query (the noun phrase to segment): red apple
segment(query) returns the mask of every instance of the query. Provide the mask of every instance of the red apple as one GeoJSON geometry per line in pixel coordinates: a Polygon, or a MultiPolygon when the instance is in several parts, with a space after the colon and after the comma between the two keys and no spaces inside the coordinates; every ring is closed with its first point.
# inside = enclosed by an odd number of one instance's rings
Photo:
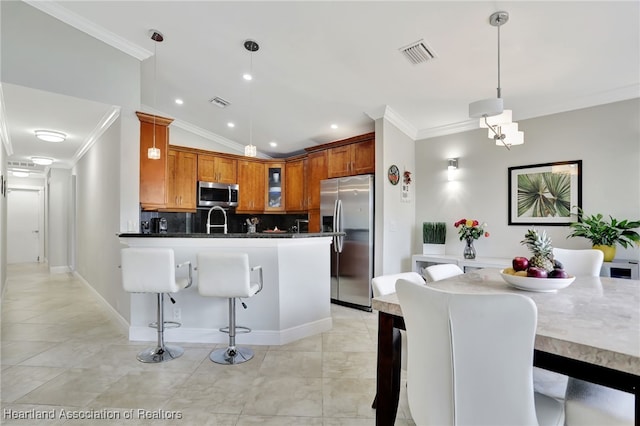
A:
{"type": "Polygon", "coordinates": [[[567,278],[569,277],[567,273],[567,272],[562,269],[557,268],[548,273],[548,278],[567,278]]]}
{"type": "Polygon", "coordinates": [[[542,268],[536,267],[529,267],[527,271],[527,277],[543,278],[547,278],[548,274],[546,270],[542,268]]]}
{"type": "Polygon", "coordinates": [[[529,262],[527,258],[525,257],[514,257],[512,261],[512,266],[515,271],[520,271],[527,270],[529,266],[529,262]]]}

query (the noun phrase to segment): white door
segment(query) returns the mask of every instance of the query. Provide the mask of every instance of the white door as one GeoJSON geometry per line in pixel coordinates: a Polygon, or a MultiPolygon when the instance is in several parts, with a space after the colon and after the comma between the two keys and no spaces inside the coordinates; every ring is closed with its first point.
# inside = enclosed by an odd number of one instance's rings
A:
{"type": "Polygon", "coordinates": [[[8,193],[7,208],[7,263],[15,263],[40,262],[40,213],[41,209],[39,201],[40,197],[39,191],[33,190],[10,189],[8,193]]]}

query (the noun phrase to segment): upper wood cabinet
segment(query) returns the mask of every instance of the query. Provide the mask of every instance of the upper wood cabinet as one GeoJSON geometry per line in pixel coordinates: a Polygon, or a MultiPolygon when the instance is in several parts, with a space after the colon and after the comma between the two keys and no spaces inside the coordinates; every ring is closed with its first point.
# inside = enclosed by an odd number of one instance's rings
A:
{"type": "Polygon", "coordinates": [[[371,138],[363,141],[348,144],[328,149],[328,178],[348,176],[371,173],[375,173],[375,139],[371,138]]]}
{"type": "Polygon", "coordinates": [[[233,184],[237,183],[237,160],[234,158],[220,156],[199,154],[198,157],[198,168],[197,175],[199,181],[213,182],[233,184]]]}
{"type": "Polygon", "coordinates": [[[169,149],[167,157],[167,201],[166,210],[175,211],[186,211],[195,212],[197,205],[196,197],[197,173],[197,154],[173,149],[169,149]]]}
{"type": "Polygon", "coordinates": [[[328,178],[327,161],[327,154],[326,150],[323,150],[309,153],[307,159],[307,173],[306,177],[307,181],[307,208],[310,209],[320,209],[320,181],[328,178]]]}
{"type": "Polygon", "coordinates": [[[288,160],[285,164],[285,181],[284,185],[285,193],[285,210],[288,212],[304,211],[307,209],[306,180],[306,168],[307,162],[306,158],[297,158],[293,160],[288,160]]]}
{"type": "Polygon", "coordinates": [[[140,121],[140,188],[139,193],[141,208],[144,210],[156,210],[166,207],[167,199],[167,159],[169,136],[169,126],[173,120],[168,118],[148,114],[140,112],[135,112],[140,121]],[[160,159],[148,159],[148,149],[155,145],[160,151],[160,159]]]}
{"type": "Polygon", "coordinates": [[[236,212],[241,213],[260,213],[264,211],[265,205],[265,165],[262,161],[246,160],[237,160],[237,173],[239,188],[239,197],[238,204],[236,208],[236,212]]]}

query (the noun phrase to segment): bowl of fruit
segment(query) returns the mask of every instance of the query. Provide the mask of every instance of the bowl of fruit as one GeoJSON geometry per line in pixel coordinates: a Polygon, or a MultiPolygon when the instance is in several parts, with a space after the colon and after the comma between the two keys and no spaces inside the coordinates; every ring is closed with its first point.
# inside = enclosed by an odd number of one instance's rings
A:
{"type": "Polygon", "coordinates": [[[516,288],[523,290],[539,292],[551,292],[568,287],[576,278],[570,275],[563,269],[563,265],[553,258],[551,242],[545,231],[539,232],[535,229],[531,229],[525,234],[525,238],[521,243],[527,246],[532,253],[532,257],[528,258],[524,257],[514,257],[512,261],[512,267],[501,270],[501,276],[508,284],[516,288]]]}

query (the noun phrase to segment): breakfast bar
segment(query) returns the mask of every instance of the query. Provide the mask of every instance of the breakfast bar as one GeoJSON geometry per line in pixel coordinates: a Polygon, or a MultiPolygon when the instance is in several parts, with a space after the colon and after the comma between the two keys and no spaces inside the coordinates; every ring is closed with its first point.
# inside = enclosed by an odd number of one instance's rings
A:
{"type": "MultiPolygon", "coordinates": [[[[248,253],[251,266],[262,265],[264,288],[259,294],[246,301],[247,309],[237,309],[237,324],[253,329],[250,333],[241,335],[238,340],[244,344],[269,345],[280,345],[332,329],[330,308],[330,247],[334,233],[176,234],[135,234],[125,233],[118,235],[123,246],[173,248],[176,263],[190,261],[194,269],[192,286],[174,296],[175,304],[165,306],[165,320],[180,322],[181,326],[177,328],[166,328],[165,335],[167,341],[181,342],[226,343],[229,336],[218,329],[228,324],[228,300],[202,297],[198,294],[197,254],[202,251],[218,250],[226,252],[241,252],[248,253]]],[[[153,341],[156,337],[156,330],[147,326],[155,317],[156,307],[154,298],[148,294],[131,294],[131,319],[128,339],[136,341],[153,341]]],[[[180,270],[177,275],[185,273],[180,270]]]]}

